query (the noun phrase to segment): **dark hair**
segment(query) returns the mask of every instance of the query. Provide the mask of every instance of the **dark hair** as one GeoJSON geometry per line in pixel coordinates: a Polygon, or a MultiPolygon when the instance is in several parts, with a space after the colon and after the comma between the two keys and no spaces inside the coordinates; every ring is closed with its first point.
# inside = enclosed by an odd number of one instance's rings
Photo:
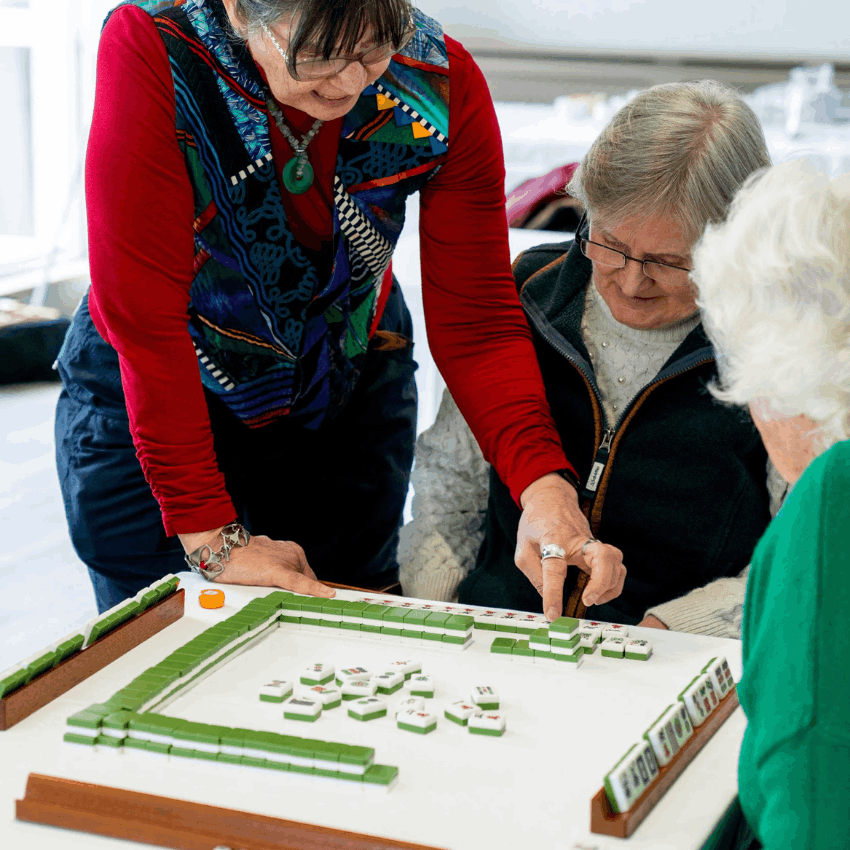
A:
{"type": "Polygon", "coordinates": [[[371,27],[376,44],[400,45],[413,17],[413,8],[409,0],[234,0],[235,15],[247,28],[249,34],[263,24],[274,25],[284,18],[293,17],[297,21],[288,44],[287,53],[289,69],[293,73],[299,53],[307,47],[326,59],[336,52],[352,53],[367,28],[371,27]]]}

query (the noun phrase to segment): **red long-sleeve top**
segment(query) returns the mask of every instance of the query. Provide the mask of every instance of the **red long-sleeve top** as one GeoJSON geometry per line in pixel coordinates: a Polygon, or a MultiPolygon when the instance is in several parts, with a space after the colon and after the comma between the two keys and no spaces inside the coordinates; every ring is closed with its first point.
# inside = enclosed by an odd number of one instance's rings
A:
{"type": "MultiPolygon", "coordinates": [[[[104,28],[99,47],[95,109],[87,153],[86,186],[91,274],[90,309],[97,330],[118,352],[131,432],[146,477],[160,505],[167,534],[192,533],[224,525],[236,515],[217,464],[197,359],[186,328],[194,258],[192,190],[175,133],[175,97],[167,53],[149,14],[134,6],[119,7],[104,28]]],[[[436,363],[486,456],[517,498],[524,488],[546,473],[569,466],[550,415],[530,335],[511,274],[504,201],[504,167],[499,129],[486,83],[476,64],[459,43],[447,37],[450,68],[450,149],[442,168],[420,193],[420,231],[423,298],[429,343],[436,363]]],[[[332,234],[332,182],[342,119],[325,124],[310,146],[309,155],[316,173],[315,185],[301,197],[282,192],[286,211],[297,238],[312,246],[332,234]]],[[[271,140],[278,169],[292,156],[292,150],[274,125],[270,126],[271,140]]],[[[315,120],[300,111],[282,107],[297,137],[305,134],[315,120]]]]}

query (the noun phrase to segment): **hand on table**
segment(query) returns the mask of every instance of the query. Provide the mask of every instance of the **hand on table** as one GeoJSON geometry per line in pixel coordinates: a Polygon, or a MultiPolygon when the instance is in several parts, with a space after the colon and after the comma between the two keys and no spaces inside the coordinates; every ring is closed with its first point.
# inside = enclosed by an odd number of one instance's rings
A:
{"type": "Polygon", "coordinates": [[[638,623],[638,627],[644,627],[669,630],[665,624],[657,618],[652,615],[647,615],[642,621],[638,623]]]}
{"type": "Polygon", "coordinates": [[[563,610],[563,587],[568,564],[576,565],[591,577],[581,597],[585,605],[603,604],[621,595],[626,574],[622,552],[616,547],[599,542],[590,544],[582,555],[582,547],[592,535],[588,521],[581,511],[576,490],[561,475],[549,474],[537,480],[524,490],[521,496],[522,514],[518,529],[515,563],[543,597],[543,612],[550,621],[560,616],[563,610]],[[565,550],[565,558],[548,558],[541,562],[541,547],[547,544],[557,544],[565,550]]]}
{"type": "MultiPolygon", "coordinates": [[[[292,541],[278,541],[263,535],[252,535],[248,545],[232,548],[223,570],[214,580],[218,583],[242,585],[277,587],[303,594],[328,598],[335,597],[335,590],[319,582],[309,565],[302,547],[292,541]]],[[[220,529],[200,534],[179,535],[186,551],[190,552],[207,543],[216,551],[221,546],[221,538],[220,529]]]]}

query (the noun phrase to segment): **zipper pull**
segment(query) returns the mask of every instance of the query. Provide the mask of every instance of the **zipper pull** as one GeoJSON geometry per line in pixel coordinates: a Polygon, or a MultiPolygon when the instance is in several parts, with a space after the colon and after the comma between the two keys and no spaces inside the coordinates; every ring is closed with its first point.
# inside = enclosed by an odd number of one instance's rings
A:
{"type": "Polygon", "coordinates": [[[602,441],[596,453],[592,467],[589,476],[582,493],[582,498],[592,499],[596,492],[607,462],[615,431],[609,428],[604,432],[602,441]]]}

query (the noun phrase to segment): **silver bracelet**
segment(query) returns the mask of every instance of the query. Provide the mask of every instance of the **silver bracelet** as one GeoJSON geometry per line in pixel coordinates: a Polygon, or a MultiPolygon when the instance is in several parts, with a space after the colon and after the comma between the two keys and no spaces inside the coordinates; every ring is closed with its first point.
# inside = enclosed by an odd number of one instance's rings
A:
{"type": "Polygon", "coordinates": [[[192,552],[185,555],[185,560],[193,572],[197,573],[207,580],[212,582],[224,569],[224,563],[228,561],[230,553],[233,548],[248,546],[251,538],[250,534],[239,522],[233,522],[221,529],[222,546],[215,552],[210,545],[205,544],[192,552]]]}

